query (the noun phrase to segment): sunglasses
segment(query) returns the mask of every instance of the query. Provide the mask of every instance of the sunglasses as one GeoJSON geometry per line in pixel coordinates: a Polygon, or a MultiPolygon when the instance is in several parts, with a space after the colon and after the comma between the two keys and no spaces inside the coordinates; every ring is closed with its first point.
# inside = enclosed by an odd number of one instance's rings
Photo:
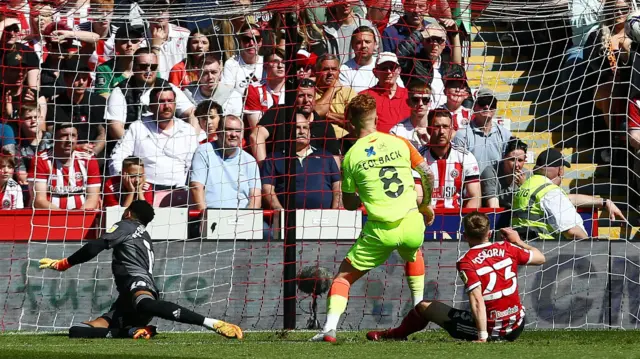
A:
{"type": "Polygon", "coordinates": [[[152,71],[157,71],[158,67],[158,64],[151,64],[141,63],[137,63],[135,67],[139,70],[145,70],[149,69],[152,71]]]}
{"type": "Polygon", "coordinates": [[[421,103],[427,105],[425,104],[429,104],[431,101],[431,97],[429,96],[412,96],[411,98],[410,96],[411,103],[415,104],[416,105],[421,103]]]}
{"type": "Polygon", "coordinates": [[[392,71],[391,72],[395,71],[398,67],[396,64],[386,65],[382,64],[384,65],[377,66],[376,69],[376,70],[384,72],[388,71],[392,71]]]}
{"type": "Polygon", "coordinates": [[[436,43],[440,45],[444,44],[446,40],[440,37],[430,37],[426,39],[425,40],[429,43],[436,43]]]}
{"type": "Polygon", "coordinates": [[[476,101],[476,105],[481,108],[484,108],[488,106],[491,110],[495,110],[497,106],[497,104],[495,98],[480,98],[476,101]]]}
{"type": "Polygon", "coordinates": [[[255,43],[259,43],[262,42],[262,37],[260,36],[241,36],[240,39],[243,42],[248,43],[252,41],[255,41],[255,43]]]}

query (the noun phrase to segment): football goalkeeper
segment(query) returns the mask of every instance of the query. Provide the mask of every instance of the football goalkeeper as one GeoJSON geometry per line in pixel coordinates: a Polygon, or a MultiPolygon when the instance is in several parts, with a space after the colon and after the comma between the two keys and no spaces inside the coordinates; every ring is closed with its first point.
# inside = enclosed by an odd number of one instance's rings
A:
{"type": "Polygon", "coordinates": [[[338,273],[334,278],[329,294],[327,305],[327,317],[323,330],[310,340],[336,342],[336,330],[341,314],[346,310],[350,286],[369,271],[383,264],[395,249],[407,263],[408,283],[414,298],[414,305],[421,301],[424,288],[424,263],[420,249],[424,239],[425,223],[424,213],[428,226],[434,221],[434,212],[430,206],[433,181],[433,175],[428,165],[417,151],[407,140],[376,131],[377,119],[375,99],[369,95],[358,95],[348,105],[347,118],[355,128],[358,140],[346,154],[342,167],[343,171],[342,194],[344,207],[348,210],[357,210],[362,202],[366,208],[368,219],[360,235],[341,264],[338,273]],[[421,204],[417,206],[417,195],[411,169],[413,168],[421,175],[424,196],[421,204]]]}
{"type": "Polygon", "coordinates": [[[153,278],[154,255],[151,238],[145,228],[154,218],[154,210],[146,201],[136,200],[125,210],[121,221],[112,226],[100,239],[91,241],[67,258],[59,260],[45,258],[40,260],[40,268],[64,271],[71,267],[91,260],[104,250],[113,248],[112,263],[112,270],[119,296],[108,312],[96,319],[70,327],[69,338],[141,338],[148,339],[156,334],[155,327],[147,325],[153,317],[189,324],[202,326],[228,338],[242,339],[243,333],[238,326],[219,320],[208,318],[176,304],[158,299],[158,291],[153,278]]]}

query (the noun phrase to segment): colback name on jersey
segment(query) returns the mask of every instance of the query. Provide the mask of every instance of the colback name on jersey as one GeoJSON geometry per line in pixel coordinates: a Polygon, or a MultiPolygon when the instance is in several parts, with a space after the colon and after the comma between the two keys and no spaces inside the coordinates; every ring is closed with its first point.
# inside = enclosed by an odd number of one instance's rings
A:
{"type": "Polygon", "coordinates": [[[400,151],[396,150],[386,154],[384,156],[380,156],[376,158],[364,160],[360,163],[363,170],[368,170],[373,169],[379,166],[381,166],[387,163],[403,157],[400,151]]]}

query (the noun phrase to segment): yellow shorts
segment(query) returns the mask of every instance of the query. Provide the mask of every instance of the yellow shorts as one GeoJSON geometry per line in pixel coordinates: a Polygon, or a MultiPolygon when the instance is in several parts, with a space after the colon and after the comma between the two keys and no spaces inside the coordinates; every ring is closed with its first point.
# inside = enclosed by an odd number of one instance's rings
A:
{"type": "Polygon", "coordinates": [[[425,233],[425,229],[424,217],[417,209],[408,213],[403,219],[393,222],[367,221],[359,237],[349,251],[346,257],[353,267],[359,270],[364,271],[370,270],[379,266],[385,262],[393,251],[397,250],[401,257],[406,261],[411,262],[415,261],[417,252],[423,244],[425,233]]]}

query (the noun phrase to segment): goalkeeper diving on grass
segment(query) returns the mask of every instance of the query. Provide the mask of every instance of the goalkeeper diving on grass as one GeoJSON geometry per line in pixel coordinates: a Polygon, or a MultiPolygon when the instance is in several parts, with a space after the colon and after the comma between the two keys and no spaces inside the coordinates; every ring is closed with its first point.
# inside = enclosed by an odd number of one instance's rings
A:
{"type": "Polygon", "coordinates": [[[64,271],[74,266],[91,260],[104,250],[112,249],[112,271],[119,296],[108,312],[96,319],[72,326],[69,330],[69,338],[137,338],[149,339],[157,333],[155,327],[148,324],[155,317],[182,323],[202,326],[228,338],[242,339],[243,333],[238,326],[203,316],[179,305],[159,299],[159,293],[153,278],[154,253],[151,238],[145,227],[152,221],[155,215],[153,207],[144,200],[135,200],[123,213],[122,220],[111,227],[100,239],[91,241],[67,258],[58,260],[44,258],[40,260],[40,268],[64,271]]]}
{"type": "Polygon", "coordinates": [[[360,235],[340,265],[339,272],[334,278],[328,296],[326,321],[322,331],[313,337],[311,341],[335,342],[337,326],[341,315],[346,309],[350,286],[369,271],[383,264],[395,249],[405,261],[405,271],[415,306],[423,300],[425,264],[420,248],[424,240],[425,226],[434,222],[434,212],[430,205],[433,182],[433,175],[428,165],[414,147],[406,139],[376,131],[377,120],[376,101],[372,96],[363,94],[355,97],[348,105],[346,117],[355,128],[358,139],[345,156],[342,167],[342,197],[345,210],[356,210],[364,203],[368,218],[360,235]],[[418,206],[412,167],[420,176],[424,197],[418,206]]]}

